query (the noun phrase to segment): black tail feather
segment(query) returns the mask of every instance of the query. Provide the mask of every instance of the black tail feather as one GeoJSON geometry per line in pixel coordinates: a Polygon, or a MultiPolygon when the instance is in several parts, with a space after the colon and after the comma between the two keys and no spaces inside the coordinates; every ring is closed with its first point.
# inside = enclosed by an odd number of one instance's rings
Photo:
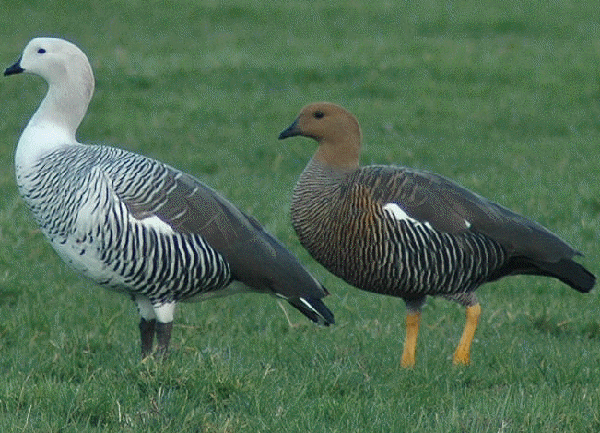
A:
{"type": "Polygon", "coordinates": [[[593,287],[596,280],[595,276],[581,265],[580,264],[569,259],[562,259],[556,263],[538,263],[539,269],[547,273],[548,275],[556,278],[578,291],[584,293],[588,293],[593,287]]]}
{"type": "Polygon", "coordinates": [[[544,262],[524,257],[513,257],[504,267],[498,270],[491,276],[490,281],[509,275],[527,274],[528,275],[538,275],[556,278],[578,291],[582,293],[587,293],[595,286],[596,277],[580,264],[570,259],[561,259],[557,262],[544,262]]]}
{"type": "Polygon", "coordinates": [[[301,312],[312,321],[321,325],[328,326],[335,323],[333,314],[320,299],[308,298],[289,298],[287,300],[290,304],[301,312]]]}

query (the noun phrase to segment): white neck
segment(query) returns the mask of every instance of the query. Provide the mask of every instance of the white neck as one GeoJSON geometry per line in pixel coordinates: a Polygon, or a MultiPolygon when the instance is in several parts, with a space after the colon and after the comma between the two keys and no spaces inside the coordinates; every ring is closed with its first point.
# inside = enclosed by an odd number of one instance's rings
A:
{"type": "Polygon", "coordinates": [[[18,176],[23,170],[27,171],[41,157],[47,153],[67,145],[77,144],[76,137],[76,131],[85,114],[89,101],[89,92],[83,92],[73,83],[51,83],[46,96],[24,130],[19,140],[16,151],[15,158],[16,171],[18,176]]]}

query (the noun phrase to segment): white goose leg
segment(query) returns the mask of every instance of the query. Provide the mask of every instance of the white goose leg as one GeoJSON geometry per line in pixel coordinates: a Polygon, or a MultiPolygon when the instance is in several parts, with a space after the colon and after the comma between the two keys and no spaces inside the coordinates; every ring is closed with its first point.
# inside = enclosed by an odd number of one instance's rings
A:
{"type": "Polygon", "coordinates": [[[172,326],[172,322],[165,323],[157,322],[156,324],[157,348],[157,355],[162,357],[166,356],[171,337],[172,326]]]}
{"type": "Polygon", "coordinates": [[[175,302],[170,302],[158,306],[154,306],[154,313],[157,318],[156,329],[157,345],[157,354],[162,357],[165,357],[167,353],[171,337],[172,325],[175,306],[175,302]]]}
{"type": "Polygon", "coordinates": [[[156,315],[153,307],[149,299],[141,295],[133,295],[132,297],[137,306],[141,319],[139,324],[141,343],[141,354],[143,359],[149,356],[152,352],[154,336],[156,328],[156,315]]]}
{"type": "Polygon", "coordinates": [[[155,329],[156,323],[156,319],[147,320],[142,317],[139,325],[141,340],[141,353],[143,359],[150,355],[152,351],[155,329]]]}

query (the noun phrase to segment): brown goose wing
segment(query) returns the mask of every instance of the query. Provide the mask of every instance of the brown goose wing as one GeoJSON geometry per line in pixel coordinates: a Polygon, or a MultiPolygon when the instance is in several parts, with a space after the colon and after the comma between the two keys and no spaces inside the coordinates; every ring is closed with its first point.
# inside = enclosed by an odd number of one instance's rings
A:
{"type": "Polygon", "coordinates": [[[563,258],[571,258],[579,253],[558,237],[540,225],[478,195],[442,176],[432,173],[399,167],[379,166],[368,166],[361,169],[358,176],[369,181],[374,198],[383,204],[394,203],[401,207],[408,216],[422,222],[427,222],[437,230],[448,233],[461,233],[469,230],[481,233],[497,241],[512,255],[526,256],[536,260],[548,262],[556,262],[563,258]]]}

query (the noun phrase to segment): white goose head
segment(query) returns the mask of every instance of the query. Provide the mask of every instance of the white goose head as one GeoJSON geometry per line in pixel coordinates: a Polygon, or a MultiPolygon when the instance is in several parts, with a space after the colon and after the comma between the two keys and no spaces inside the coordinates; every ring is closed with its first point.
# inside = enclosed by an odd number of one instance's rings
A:
{"type": "Polygon", "coordinates": [[[5,70],[4,75],[8,76],[23,73],[30,73],[42,77],[49,85],[47,94],[22,134],[17,150],[17,166],[33,162],[38,156],[46,151],[63,145],[76,143],[76,131],[86,112],[94,90],[94,78],[87,56],[75,45],[65,40],[54,38],[35,38],[30,41],[25,48],[20,59],[16,63],[5,70]]]}

